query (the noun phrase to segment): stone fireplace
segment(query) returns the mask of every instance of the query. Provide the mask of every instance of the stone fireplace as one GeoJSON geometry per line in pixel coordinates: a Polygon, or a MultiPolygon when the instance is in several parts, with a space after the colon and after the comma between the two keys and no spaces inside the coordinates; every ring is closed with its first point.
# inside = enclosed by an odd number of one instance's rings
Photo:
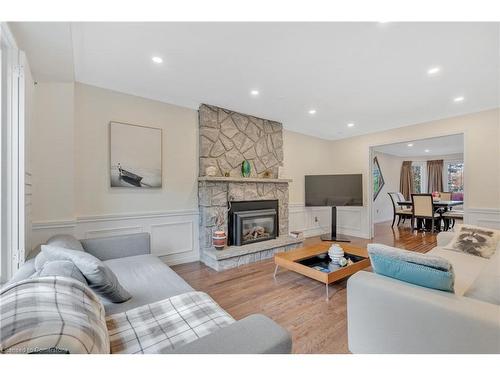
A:
{"type": "Polygon", "coordinates": [[[282,127],[280,123],[250,116],[213,106],[202,104],[199,110],[200,142],[200,163],[198,183],[198,191],[200,218],[200,257],[202,262],[216,270],[228,269],[272,257],[275,253],[289,250],[302,245],[302,239],[289,237],[288,220],[288,185],[291,180],[278,178],[278,168],[283,162],[283,148],[282,127]],[[229,234],[228,245],[224,250],[215,250],[212,245],[212,234],[217,229],[222,229],[229,234]],[[245,160],[249,161],[251,168],[251,176],[241,177],[241,163],[245,160]],[[215,176],[207,176],[207,167],[216,171],[215,176]],[[224,224],[217,223],[217,219],[223,217],[224,224]]]}

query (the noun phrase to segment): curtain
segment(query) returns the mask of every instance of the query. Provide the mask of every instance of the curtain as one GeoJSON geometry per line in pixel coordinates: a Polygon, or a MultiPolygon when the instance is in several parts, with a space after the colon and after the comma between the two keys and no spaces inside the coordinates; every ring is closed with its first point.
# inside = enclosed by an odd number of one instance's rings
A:
{"type": "Polygon", "coordinates": [[[443,160],[428,160],[427,163],[427,179],[428,177],[427,190],[429,194],[435,191],[442,192],[443,190],[443,160]]]}
{"type": "Polygon", "coordinates": [[[412,168],[411,170],[412,162],[410,161],[403,161],[401,169],[400,180],[400,191],[404,196],[406,200],[410,200],[412,191],[414,191],[412,173],[412,168]]]}

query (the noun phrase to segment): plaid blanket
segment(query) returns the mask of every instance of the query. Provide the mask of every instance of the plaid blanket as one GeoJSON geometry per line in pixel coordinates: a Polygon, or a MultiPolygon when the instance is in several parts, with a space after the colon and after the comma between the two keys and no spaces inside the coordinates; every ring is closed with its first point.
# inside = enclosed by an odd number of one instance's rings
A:
{"type": "Polygon", "coordinates": [[[92,290],[82,283],[72,278],[53,276],[23,280],[5,287],[0,293],[0,353],[109,353],[109,340],[105,320],[105,313],[102,303],[92,290]]]}
{"type": "Polygon", "coordinates": [[[111,353],[115,354],[136,353],[162,353],[186,344],[208,334],[233,323],[234,319],[228,314],[206,294],[201,292],[189,292],[121,313],[111,315],[106,318],[111,344],[111,353]]]}

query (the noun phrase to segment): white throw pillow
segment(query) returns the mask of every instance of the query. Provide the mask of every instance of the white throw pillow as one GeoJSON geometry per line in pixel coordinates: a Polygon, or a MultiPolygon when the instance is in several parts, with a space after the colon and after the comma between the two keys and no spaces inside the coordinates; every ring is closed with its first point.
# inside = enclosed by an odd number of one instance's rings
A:
{"type": "Polygon", "coordinates": [[[466,292],[464,296],[480,300],[498,305],[500,305],[500,254],[497,252],[488,262],[486,266],[471,286],[466,292]]]}
{"type": "Polygon", "coordinates": [[[500,231],[493,229],[464,224],[459,226],[458,226],[454,237],[449,244],[443,248],[446,249],[482,257],[488,259],[495,253],[500,237],[500,231]]]}

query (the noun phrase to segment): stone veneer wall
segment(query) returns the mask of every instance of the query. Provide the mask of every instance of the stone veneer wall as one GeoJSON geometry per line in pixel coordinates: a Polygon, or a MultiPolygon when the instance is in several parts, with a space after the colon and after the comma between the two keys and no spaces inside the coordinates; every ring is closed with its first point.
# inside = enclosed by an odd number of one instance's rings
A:
{"type": "Polygon", "coordinates": [[[199,109],[200,143],[200,153],[199,176],[206,176],[206,167],[215,166],[218,171],[218,176],[224,176],[226,172],[232,177],[241,177],[241,163],[246,159],[251,163],[251,177],[264,177],[265,172],[269,171],[272,178],[278,178],[278,166],[283,165],[283,143],[282,124],[274,121],[267,120],[209,105],[202,104],[199,109]]]}

